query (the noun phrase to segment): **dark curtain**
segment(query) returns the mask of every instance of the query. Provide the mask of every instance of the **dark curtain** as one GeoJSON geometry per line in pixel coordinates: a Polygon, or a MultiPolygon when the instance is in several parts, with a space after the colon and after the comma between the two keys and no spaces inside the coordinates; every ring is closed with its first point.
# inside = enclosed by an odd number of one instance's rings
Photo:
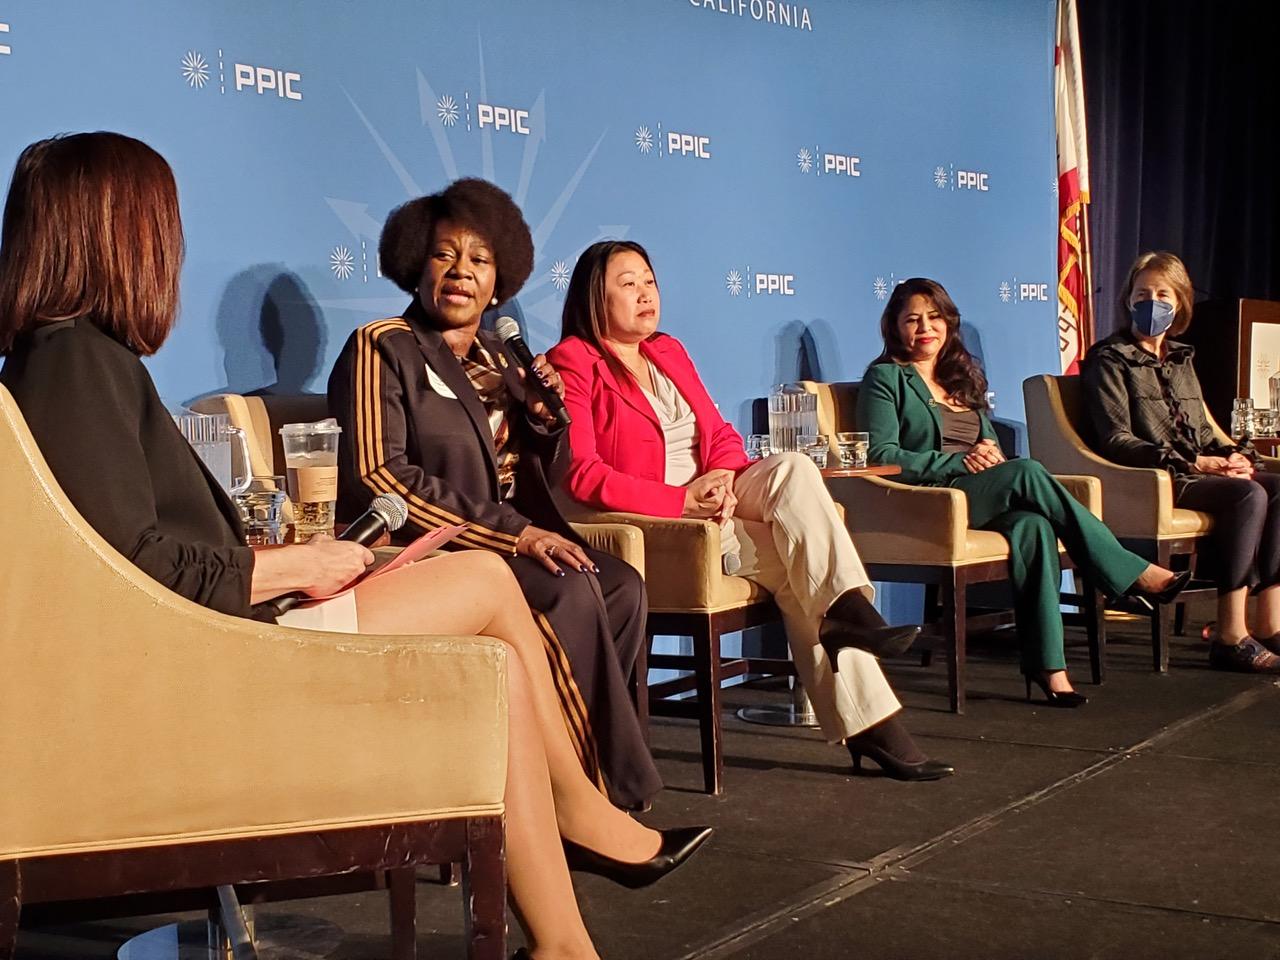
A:
{"type": "Polygon", "coordinates": [[[1172,250],[1185,261],[1200,299],[1280,298],[1280,134],[1280,3],[1231,0],[1078,0],[1090,157],[1091,199],[1090,218],[1098,340],[1125,323],[1116,302],[1130,263],[1141,252],[1154,249],[1172,250]]]}

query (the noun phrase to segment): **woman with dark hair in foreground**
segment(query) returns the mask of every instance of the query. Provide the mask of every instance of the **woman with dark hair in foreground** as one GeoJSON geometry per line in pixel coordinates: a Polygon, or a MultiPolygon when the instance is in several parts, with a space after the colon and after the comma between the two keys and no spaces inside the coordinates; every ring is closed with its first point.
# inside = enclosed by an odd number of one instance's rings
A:
{"type": "Polygon", "coordinates": [[[566,295],[560,343],[549,352],[566,382],[565,402],[572,414],[572,460],[565,485],[574,498],[596,509],[719,520],[724,544],[734,543],[732,572],[756,582],[772,593],[780,609],[795,664],[828,741],[843,743],[859,769],[863,756],[874,761],[889,776],[903,780],[934,780],[954,773],[952,766],[924,755],[897,716],[901,707],[874,655],[902,653],[918,633],[917,626],[887,626],[870,601],[874,592],[857,552],[813,462],[805,454],[781,453],[751,465],[739,435],[719,414],[684,347],[674,337],[658,332],[661,299],[647,251],[631,241],[603,241],[588,248],[579,258],[566,295]]]}
{"type": "MultiPolygon", "coordinates": [[[[140,141],[112,133],[88,133],[41,141],[25,149],[16,165],[0,231],[0,353],[7,357],[0,380],[12,393],[58,483],[89,524],[144,572],[186,598],[229,615],[272,621],[266,600],[297,590],[320,597],[341,588],[362,572],[373,556],[360,545],[321,538],[302,545],[256,550],[245,546],[235,508],[178,431],[139,358],[160,349],[175,322],[183,241],[174,178],[165,160],[140,141]]],[[[566,863],[566,850],[583,866],[631,886],[651,882],[681,863],[706,836],[706,831],[652,831],[611,806],[586,778],[564,726],[538,629],[506,565],[489,553],[473,551],[421,562],[325,604],[352,627],[375,633],[489,635],[509,645],[510,744],[506,792],[508,875],[511,894],[537,958],[591,958],[597,955],[579,914],[566,863]]]]}
{"type": "Polygon", "coordinates": [[[857,400],[859,428],[870,433],[869,460],[901,466],[900,482],[958,488],[966,494],[970,526],[1001,533],[1010,543],[1010,577],[1028,701],[1032,684],[1039,686],[1051,706],[1074,708],[1088,700],[1073,690],[1066,671],[1059,595],[1061,578],[1057,541],[1061,539],[1072,559],[1112,597],[1130,593],[1154,602],[1168,602],[1185,586],[1190,574],[1176,575],[1125,550],[1101,521],[1081,505],[1034,459],[1005,460],[986,412],[987,379],[961,339],[959,311],[945,289],[933,280],[913,277],[896,286],[880,318],[884,352],[867,368],[857,400]]]}
{"type": "Polygon", "coordinates": [[[1172,253],[1152,252],[1141,255],[1131,267],[1120,299],[1128,323],[1127,327],[1091,347],[1081,367],[1096,449],[1107,458],[1123,465],[1165,468],[1172,476],[1176,506],[1211,514],[1215,520],[1201,569],[1212,568],[1218,587],[1217,622],[1208,628],[1210,665],[1217,669],[1273,674],[1280,673],[1280,476],[1256,471],[1253,449],[1219,441],[1205,416],[1201,387],[1193,365],[1194,348],[1176,340],[1192,322],[1193,288],[1184,264],[1172,253]],[[1257,590],[1256,628],[1251,632],[1246,620],[1249,590],[1257,590]]]}
{"type": "MultiPolygon", "coordinates": [[[[407,202],[389,215],[378,246],[382,272],[413,297],[402,315],[372,322],[353,332],[328,379],[330,408],[350,439],[340,449],[339,519],[354,519],[378,493],[396,492],[407,501],[411,517],[399,536],[411,537],[441,524],[466,524],[456,546],[496,552],[505,558],[537,616],[564,713],[586,771],[620,806],[643,809],[662,786],[633,705],[629,683],[646,640],[647,602],[641,577],[623,561],[587,547],[560,514],[551,496],[568,463],[568,435],[525,381],[520,365],[494,333],[480,329],[484,309],[514,297],[533,268],[532,238],[518,208],[503,190],[481,179],[462,179],[438,193],[407,202]]],[[[559,376],[543,357],[537,357],[534,375],[560,390],[559,376]]]]}

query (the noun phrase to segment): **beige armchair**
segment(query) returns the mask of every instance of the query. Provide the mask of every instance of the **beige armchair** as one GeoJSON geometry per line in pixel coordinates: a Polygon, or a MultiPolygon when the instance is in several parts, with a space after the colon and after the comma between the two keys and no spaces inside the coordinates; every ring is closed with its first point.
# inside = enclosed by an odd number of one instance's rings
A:
{"type": "MultiPolygon", "coordinates": [[[[0,386],[0,490],[8,512],[9,547],[0,554],[0,765],[0,958],[10,959],[23,906],[363,871],[404,871],[418,864],[463,861],[467,866],[468,955],[505,960],[503,821],[507,741],[506,659],[503,644],[482,638],[337,635],[267,625],[214,613],[163,588],[111,548],[78,514],[53,478],[9,393],[0,386]]],[[[412,957],[412,938],[396,944],[397,958],[412,957]]]]}
{"type": "MultiPolygon", "coordinates": [[[[1092,474],[1103,482],[1103,517],[1118,539],[1132,551],[1167,568],[1181,561],[1193,566],[1198,543],[1213,530],[1209,514],[1174,507],[1172,478],[1165,469],[1125,467],[1105,459],[1090,449],[1084,438],[1090,432],[1084,403],[1083,384],[1079,377],[1042,375],[1025,379],[1023,387],[1031,453],[1050,469],[1092,474]]],[[[1168,670],[1169,637],[1174,616],[1168,605],[1157,606],[1151,616],[1153,668],[1161,673],[1168,670]]],[[[1180,594],[1180,600],[1217,593],[1213,590],[1199,585],[1180,594]]],[[[1261,458],[1263,468],[1274,472],[1280,464],[1275,458],[1261,458]]],[[[1206,408],[1205,412],[1218,438],[1228,439],[1206,408]]]]}
{"type": "Polygon", "coordinates": [[[650,641],[654,635],[690,636],[692,643],[692,655],[650,654],[647,666],[682,671],[687,675],[657,683],[648,688],[647,709],[655,715],[694,718],[699,723],[705,792],[718,795],[723,792],[723,750],[721,726],[721,687],[725,680],[751,673],[795,674],[790,660],[767,658],[721,658],[721,635],[776,621],[780,617],[769,593],[750,581],[722,573],[720,528],[710,520],[664,518],[621,512],[591,513],[566,501],[561,502],[568,513],[596,523],[621,524],[641,530],[649,607],[647,626],[650,641]],[[696,692],[695,699],[673,699],[691,690],[696,692]]]}
{"type": "MultiPolygon", "coordinates": [[[[966,495],[953,488],[915,486],[880,477],[832,478],[827,485],[834,499],[845,508],[848,527],[871,578],[876,581],[921,583],[927,587],[930,600],[935,593],[939,602],[926,604],[926,614],[947,658],[950,707],[956,714],[964,712],[966,643],[969,630],[1011,621],[1009,612],[971,616],[968,611],[968,586],[975,584],[1008,580],[1009,543],[997,533],[972,529],[968,525],[966,495]]],[[[817,396],[819,432],[828,435],[855,429],[858,382],[802,382],[803,387],[817,396]]],[[[1080,595],[1064,595],[1064,601],[1080,605],[1088,636],[1092,680],[1101,684],[1105,670],[1105,632],[1099,595],[1094,586],[1086,584],[1080,595]]],[[[1101,515],[1102,489],[1096,477],[1061,475],[1056,478],[1095,515],[1101,515]]],[[[1071,567],[1071,560],[1060,547],[1063,567],[1071,567]]]]}

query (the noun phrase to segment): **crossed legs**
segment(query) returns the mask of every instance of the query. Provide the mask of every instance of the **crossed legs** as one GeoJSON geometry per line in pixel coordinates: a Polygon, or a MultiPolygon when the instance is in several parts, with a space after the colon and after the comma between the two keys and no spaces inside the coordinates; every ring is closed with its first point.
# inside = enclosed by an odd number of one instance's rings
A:
{"type": "Polygon", "coordinates": [[[466,551],[426,560],[357,589],[357,609],[362,633],[487,635],[503,640],[516,655],[509,660],[509,748],[506,821],[509,883],[513,903],[538,959],[597,957],[579,912],[561,844],[562,836],[618,860],[641,861],[657,853],[662,838],[610,804],[585,776],[561,714],[539,632],[515,580],[501,556],[483,551],[466,551]]]}

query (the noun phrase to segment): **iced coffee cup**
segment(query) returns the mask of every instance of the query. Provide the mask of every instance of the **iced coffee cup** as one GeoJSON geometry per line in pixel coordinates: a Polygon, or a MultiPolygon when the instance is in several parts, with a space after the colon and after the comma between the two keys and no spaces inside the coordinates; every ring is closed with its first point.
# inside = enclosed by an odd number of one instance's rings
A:
{"type": "Polygon", "coordinates": [[[289,494],[294,506],[294,542],[303,543],[318,534],[333,535],[338,472],[337,457],[341,428],[333,418],[317,422],[288,424],[280,428],[286,467],[289,494]]]}

